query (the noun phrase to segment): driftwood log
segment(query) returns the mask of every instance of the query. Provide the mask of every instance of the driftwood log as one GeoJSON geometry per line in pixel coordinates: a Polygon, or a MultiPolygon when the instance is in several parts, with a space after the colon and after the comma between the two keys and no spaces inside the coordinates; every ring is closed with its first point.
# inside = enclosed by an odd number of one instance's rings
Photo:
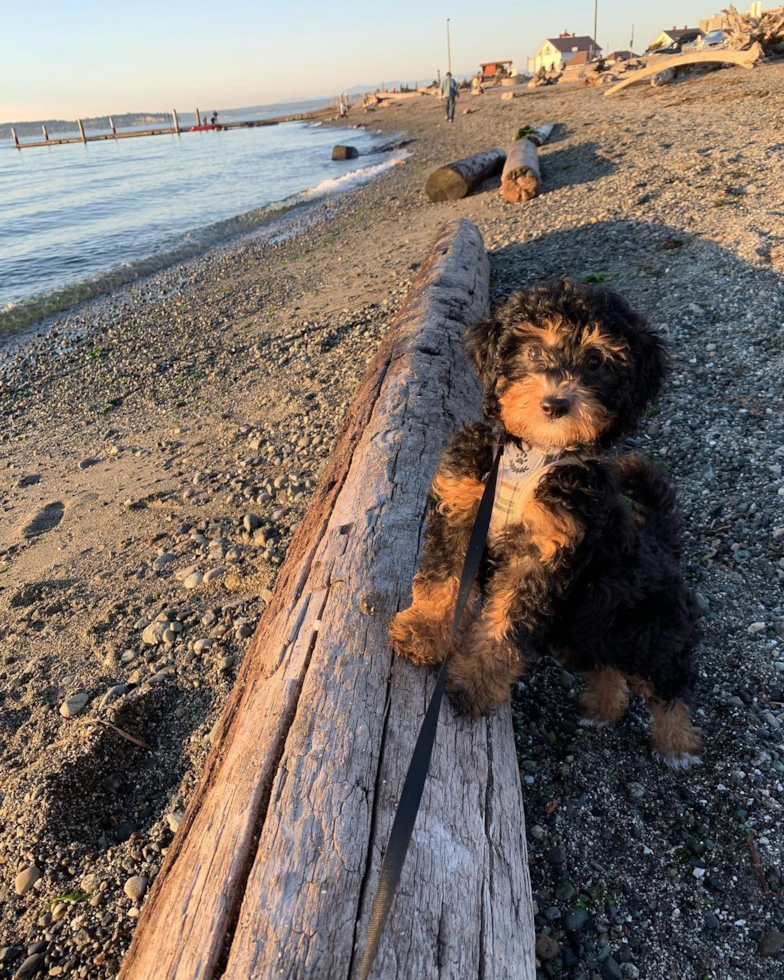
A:
{"type": "MultiPolygon", "coordinates": [[[[197,980],[267,978],[346,980],[355,978],[395,807],[434,678],[391,653],[387,638],[388,622],[408,598],[422,532],[428,484],[449,433],[480,411],[480,391],[463,355],[461,336],[465,327],[488,310],[489,265],[477,227],[463,218],[442,229],[403,308],[370,366],[343,424],[325,476],[291,544],[271,600],[247,652],[237,683],[215,732],[204,776],[187,810],[145,906],[123,966],[122,980],[197,980]]],[[[479,721],[458,717],[445,702],[415,833],[372,975],[376,978],[534,980],[534,937],[521,791],[509,707],[479,721]]]]}
{"type": "Polygon", "coordinates": [[[336,145],[333,147],[331,159],[334,161],[341,161],[358,158],[359,154],[356,147],[348,145],[336,145]]]}
{"type": "Polygon", "coordinates": [[[537,147],[530,139],[524,138],[515,142],[508,152],[501,179],[501,194],[505,200],[511,203],[523,203],[539,195],[541,187],[541,179],[537,147]]]}
{"type": "Polygon", "coordinates": [[[636,82],[658,74],[667,69],[676,69],[685,66],[716,63],[730,65],[736,65],[746,68],[753,68],[764,54],[759,44],[755,44],[751,49],[741,51],[722,49],[688,52],[669,57],[653,56],[645,67],[631,73],[620,81],[608,88],[604,93],[605,97],[616,94],[636,82]]]}
{"type": "Polygon", "coordinates": [[[506,158],[506,150],[498,148],[468,157],[439,168],[430,174],[425,186],[425,191],[431,202],[439,202],[459,200],[465,197],[484,179],[500,172],[506,158]]]}

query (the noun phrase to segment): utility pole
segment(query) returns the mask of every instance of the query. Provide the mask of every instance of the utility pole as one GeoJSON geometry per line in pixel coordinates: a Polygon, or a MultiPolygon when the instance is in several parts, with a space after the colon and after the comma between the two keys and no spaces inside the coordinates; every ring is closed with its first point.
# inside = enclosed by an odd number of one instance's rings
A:
{"type": "Polygon", "coordinates": [[[448,59],[448,70],[451,74],[452,63],[451,62],[451,54],[450,31],[450,18],[447,18],[446,21],[447,43],[448,59]]]}
{"type": "Polygon", "coordinates": [[[633,23],[632,26],[630,44],[630,52],[633,53],[634,47],[634,38],[635,26],[633,23]]]}
{"type": "Polygon", "coordinates": [[[596,53],[593,48],[593,46],[596,42],[596,40],[598,29],[598,0],[595,0],[594,7],[594,28],[591,47],[590,56],[590,60],[592,60],[596,53]]]}

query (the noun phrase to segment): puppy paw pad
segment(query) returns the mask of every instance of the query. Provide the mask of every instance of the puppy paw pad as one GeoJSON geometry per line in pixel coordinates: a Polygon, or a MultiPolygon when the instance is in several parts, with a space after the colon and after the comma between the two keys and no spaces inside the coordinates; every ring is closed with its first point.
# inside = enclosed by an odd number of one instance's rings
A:
{"type": "Polygon", "coordinates": [[[583,716],[578,721],[579,726],[590,729],[602,729],[610,726],[610,722],[606,720],[597,719],[585,716],[583,716]]]}

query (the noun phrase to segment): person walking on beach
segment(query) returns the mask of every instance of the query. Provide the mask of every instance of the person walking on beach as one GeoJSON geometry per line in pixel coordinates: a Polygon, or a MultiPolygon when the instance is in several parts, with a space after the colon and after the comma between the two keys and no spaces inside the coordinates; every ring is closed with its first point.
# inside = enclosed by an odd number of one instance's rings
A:
{"type": "Polygon", "coordinates": [[[441,97],[445,102],[446,122],[454,123],[455,106],[458,95],[458,84],[452,77],[451,72],[447,72],[441,84],[441,97]]]}

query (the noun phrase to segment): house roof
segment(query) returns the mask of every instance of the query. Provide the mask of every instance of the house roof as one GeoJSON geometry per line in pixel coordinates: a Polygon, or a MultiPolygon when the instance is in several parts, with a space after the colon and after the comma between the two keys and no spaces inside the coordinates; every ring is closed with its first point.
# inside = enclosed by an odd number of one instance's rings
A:
{"type": "Polygon", "coordinates": [[[610,54],[606,56],[606,60],[610,61],[617,60],[629,60],[634,57],[633,53],[629,50],[618,50],[620,51],[615,51],[610,54]]]}
{"type": "Polygon", "coordinates": [[[573,67],[589,63],[590,50],[585,50],[574,54],[564,63],[568,67],[573,67]]]}
{"type": "Polygon", "coordinates": [[[511,59],[499,59],[497,60],[480,63],[480,67],[484,68],[485,67],[497,65],[511,64],[513,63],[511,59]]]}
{"type": "Polygon", "coordinates": [[[560,53],[567,53],[572,51],[575,47],[580,51],[587,51],[591,49],[595,51],[601,50],[600,46],[588,36],[548,38],[549,43],[553,45],[560,53]]]}

